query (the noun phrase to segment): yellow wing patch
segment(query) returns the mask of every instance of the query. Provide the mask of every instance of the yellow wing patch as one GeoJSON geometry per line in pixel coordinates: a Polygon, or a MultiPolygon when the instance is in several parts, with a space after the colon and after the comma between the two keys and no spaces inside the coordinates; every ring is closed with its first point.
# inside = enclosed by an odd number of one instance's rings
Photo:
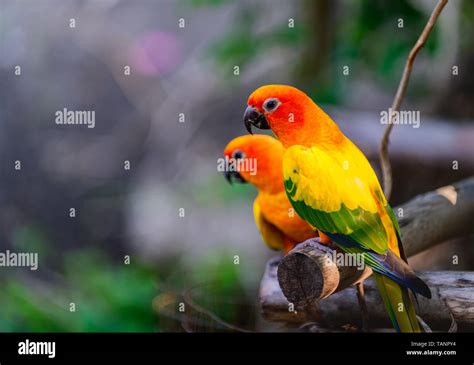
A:
{"type": "Polygon", "coordinates": [[[368,161],[359,149],[347,139],[343,145],[336,148],[317,146],[308,148],[297,145],[290,147],[284,155],[283,170],[285,181],[291,179],[296,190],[293,199],[297,201],[303,201],[308,205],[316,209],[327,212],[339,211],[343,202],[349,210],[359,208],[372,213],[378,212],[378,206],[374,196],[374,191],[381,191],[379,182],[368,161]]]}

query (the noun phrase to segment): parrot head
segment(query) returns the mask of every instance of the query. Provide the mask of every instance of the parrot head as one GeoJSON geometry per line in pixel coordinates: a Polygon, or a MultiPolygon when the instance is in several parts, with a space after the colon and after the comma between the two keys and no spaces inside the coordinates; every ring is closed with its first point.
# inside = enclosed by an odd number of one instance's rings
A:
{"type": "Polygon", "coordinates": [[[265,85],[255,90],[249,97],[247,103],[247,107],[244,114],[244,123],[247,130],[251,135],[253,126],[260,129],[271,129],[286,148],[293,144],[310,145],[313,137],[321,125],[327,124],[330,119],[305,93],[294,87],[285,85],[265,85]]]}
{"type": "Polygon", "coordinates": [[[241,183],[251,183],[261,190],[272,192],[283,190],[284,187],[283,182],[282,163],[284,150],[280,142],[271,136],[265,135],[244,135],[236,138],[229,142],[224,151],[226,163],[224,175],[230,184],[234,181],[241,183]]]}

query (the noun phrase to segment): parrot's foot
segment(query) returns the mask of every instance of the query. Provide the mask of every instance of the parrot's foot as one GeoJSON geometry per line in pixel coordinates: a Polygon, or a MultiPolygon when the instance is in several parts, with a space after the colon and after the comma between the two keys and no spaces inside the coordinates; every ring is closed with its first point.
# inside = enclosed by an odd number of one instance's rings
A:
{"type": "Polygon", "coordinates": [[[369,318],[366,301],[365,302],[365,297],[364,282],[362,281],[356,284],[357,294],[358,301],[361,313],[362,327],[362,332],[368,332],[369,330],[369,318]]]}
{"type": "Polygon", "coordinates": [[[334,249],[337,247],[330,237],[320,231],[317,231],[319,236],[319,239],[320,243],[333,249],[334,249]]]}

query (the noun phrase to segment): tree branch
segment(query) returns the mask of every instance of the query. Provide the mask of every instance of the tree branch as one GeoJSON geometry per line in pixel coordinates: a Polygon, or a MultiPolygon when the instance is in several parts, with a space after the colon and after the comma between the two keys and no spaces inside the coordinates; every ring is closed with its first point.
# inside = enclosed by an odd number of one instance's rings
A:
{"type": "Polygon", "coordinates": [[[464,237],[474,233],[474,226],[472,223],[472,217],[474,217],[474,177],[470,177],[454,184],[442,187],[434,191],[419,195],[407,202],[401,205],[394,210],[400,225],[404,249],[408,257],[423,251],[439,243],[458,237],[464,237]]]}
{"type": "MultiPolygon", "coordinates": [[[[415,59],[419,51],[425,43],[441,12],[449,0],[439,0],[422,32],[415,45],[409,53],[401,79],[393,102],[391,107],[392,112],[399,111],[402,102],[406,92],[409,80],[415,59]]],[[[384,190],[385,195],[388,201],[392,191],[392,174],[390,162],[388,154],[389,137],[394,125],[392,122],[393,114],[391,114],[390,120],[386,128],[380,144],[379,156],[381,164],[383,176],[384,190]]]]}
{"type": "MultiPolygon", "coordinates": [[[[328,259],[328,247],[322,246],[313,240],[309,240],[299,245],[280,261],[273,260],[267,264],[266,275],[262,281],[260,295],[262,309],[266,317],[277,321],[281,313],[282,308],[276,308],[274,303],[281,303],[281,297],[285,298],[286,307],[291,302],[298,308],[300,313],[307,313],[308,304],[317,302],[325,298],[331,299],[336,294],[341,298],[339,291],[359,282],[370,275],[370,269],[360,270],[356,266],[339,265],[328,259]],[[279,312],[272,315],[271,310],[279,312]]],[[[416,197],[403,205],[395,209],[395,214],[399,216],[402,236],[406,244],[405,251],[409,257],[444,241],[457,237],[467,236],[474,233],[474,226],[471,221],[474,214],[474,176],[459,182],[416,197]]],[[[285,308],[285,314],[280,320],[301,322],[301,317],[285,308]]],[[[453,281],[454,288],[463,283],[453,281]]],[[[449,300],[448,296],[442,300],[449,300]]],[[[318,313],[318,318],[323,314],[318,313]]]]}
{"type": "MultiPolygon", "coordinates": [[[[431,287],[433,298],[429,299],[419,296],[417,297],[418,303],[417,314],[434,330],[446,332],[452,323],[453,317],[462,331],[472,331],[474,327],[474,292],[472,288],[474,284],[474,273],[457,271],[442,271],[440,272],[423,272],[418,275],[431,287]]],[[[265,319],[295,326],[314,321],[314,316],[306,311],[304,307],[294,304],[294,309],[283,294],[276,281],[276,265],[268,265],[261,285],[260,298],[262,314],[265,319]]],[[[362,326],[361,315],[355,285],[345,290],[334,294],[319,302],[319,318],[316,325],[321,328],[341,331],[345,327],[355,328],[360,330],[362,326]]],[[[390,323],[374,281],[372,277],[365,281],[365,300],[369,317],[369,324],[371,329],[390,327],[390,323]]]]}

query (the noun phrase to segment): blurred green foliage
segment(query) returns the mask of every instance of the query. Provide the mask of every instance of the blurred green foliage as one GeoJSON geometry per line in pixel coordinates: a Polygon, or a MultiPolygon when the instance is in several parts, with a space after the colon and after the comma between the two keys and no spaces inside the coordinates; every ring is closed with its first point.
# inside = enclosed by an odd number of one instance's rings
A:
{"type": "MultiPolygon", "coordinates": [[[[270,10],[261,2],[239,2],[235,0],[188,0],[191,6],[202,7],[214,7],[232,4],[240,4],[235,12],[235,18],[228,31],[214,43],[210,47],[210,58],[220,70],[222,78],[226,81],[232,81],[233,79],[229,78],[232,68],[236,65],[243,69],[261,56],[264,56],[267,51],[275,47],[292,47],[302,43],[303,38],[307,31],[303,25],[293,28],[289,28],[287,23],[280,24],[273,26],[266,30],[257,32],[261,15],[270,10]]],[[[281,1],[275,1],[273,5],[277,5],[281,1]]]]}
{"type": "Polygon", "coordinates": [[[256,195],[256,188],[250,184],[233,183],[232,185],[228,184],[223,177],[212,173],[206,180],[199,183],[193,190],[193,198],[196,202],[209,205],[214,203],[220,205],[230,205],[238,201],[242,201],[251,206],[253,199],[256,195]]]}
{"type": "MultiPolygon", "coordinates": [[[[63,259],[63,273],[41,273],[41,253],[38,273],[21,271],[23,275],[12,274],[1,279],[2,290],[0,294],[0,331],[7,331],[126,331],[156,331],[156,317],[152,311],[151,303],[156,291],[154,285],[155,275],[150,268],[133,262],[129,265],[113,263],[97,250],[70,251],[63,259]],[[75,303],[75,312],[70,312],[70,303],[75,303]]],[[[28,269],[9,269],[18,271],[28,269]]]]}
{"type": "MultiPolygon", "coordinates": [[[[222,40],[218,41],[211,47],[210,51],[211,56],[216,60],[223,76],[228,75],[233,66],[237,65],[245,71],[245,67],[260,57],[265,57],[265,53],[275,47],[291,47],[301,43],[305,35],[304,27],[293,28],[289,28],[287,24],[283,24],[266,31],[257,34],[254,29],[256,24],[255,20],[256,16],[250,12],[242,11],[237,29],[224,36],[222,40]]],[[[226,76],[224,80],[230,80],[226,76]]]]}
{"type": "MultiPolygon", "coordinates": [[[[259,2],[240,2],[236,0],[190,0],[190,4],[196,6],[209,6],[236,5],[235,19],[228,32],[222,35],[210,48],[210,55],[226,81],[233,81],[231,69],[237,64],[243,72],[261,57],[266,57],[270,50],[278,47],[293,52],[296,56],[295,61],[290,67],[289,73],[293,73],[296,82],[303,84],[322,103],[335,103],[342,100],[347,84],[341,69],[345,65],[350,65],[351,76],[358,74],[371,78],[383,87],[394,88],[400,77],[407,55],[415,43],[429,16],[420,6],[410,0],[403,0],[390,2],[378,0],[312,1],[294,2],[295,22],[294,28],[289,27],[286,19],[266,25],[269,15],[285,1],[259,2]],[[322,25],[316,23],[322,19],[331,19],[322,25]],[[403,28],[398,28],[398,19],[403,19],[403,28]],[[329,43],[329,47],[322,45],[323,41],[329,43]]],[[[425,53],[429,55],[435,54],[439,43],[438,29],[434,28],[425,46],[425,53]]],[[[269,83],[276,81],[269,78],[269,83]]]]}
{"type": "Polygon", "coordinates": [[[474,2],[470,0],[465,0],[461,2],[460,21],[460,27],[465,33],[470,36],[460,38],[460,46],[462,52],[472,52],[472,35],[474,32],[474,2]]]}
{"type": "MultiPolygon", "coordinates": [[[[359,2],[358,6],[353,6],[355,13],[347,14],[347,19],[340,22],[341,28],[335,43],[337,47],[336,54],[342,61],[352,62],[359,61],[359,67],[369,71],[379,78],[379,81],[392,85],[399,80],[407,55],[416,42],[428,19],[429,14],[423,12],[409,0],[390,2],[389,6],[386,1],[373,1],[365,0],[359,2]],[[399,28],[399,21],[404,23],[399,28]]],[[[424,52],[430,55],[435,53],[439,42],[438,35],[439,28],[434,27],[424,47],[424,52]]]]}
{"type": "Polygon", "coordinates": [[[52,253],[52,249],[47,243],[47,235],[43,232],[41,228],[35,225],[31,224],[27,224],[22,226],[15,230],[12,239],[12,244],[15,250],[22,252],[41,252],[42,258],[47,259],[52,253]]]}
{"type": "Polygon", "coordinates": [[[195,6],[217,6],[232,2],[233,0],[189,0],[192,5],[195,6]]]}
{"type": "MultiPolygon", "coordinates": [[[[233,263],[233,254],[225,251],[214,250],[200,258],[196,258],[190,269],[185,269],[188,265],[178,262],[176,258],[162,258],[161,264],[148,264],[133,256],[129,264],[125,264],[123,257],[115,258],[97,248],[68,251],[59,256],[50,250],[46,235],[33,226],[24,226],[15,234],[14,244],[16,252],[39,252],[39,271],[31,271],[27,268],[2,268],[0,299],[0,331],[7,332],[24,331],[31,332],[124,332],[183,331],[181,324],[185,315],[178,312],[178,304],[184,300],[182,296],[184,291],[192,289],[192,300],[226,321],[253,326],[255,309],[247,310],[254,301],[250,298],[246,298],[239,266],[233,263]],[[174,299],[163,311],[156,310],[154,299],[171,294],[174,299]],[[53,271],[49,269],[49,259],[61,264],[53,271]],[[70,311],[71,302],[75,304],[75,311],[70,311]]],[[[188,325],[195,331],[210,331],[227,329],[211,318],[190,309],[186,312],[188,325]]]]}
{"type": "MultiPolygon", "coordinates": [[[[255,301],[253,297],[249,297],[241,281],[243,276],[240,265],[234,262],[235,259],[234,254],[225,250],[214,250],[197,262],[191,270],[189,277],[192,278],[193,283],[190,287],[194,288],[192,291],[192,300],[201,307],[218,317],[219,321],[208,315],[194,311],[192,318],[197,322],[194,327],[199,330],[210,331],[217,331],[230,330],[220,320],[230,324],[234,324],[246,328],[253,328],[255,325],[255,314],[258,310],[255,306],[255,301]]],[[[239,257],[239,260],[246,261],[245,257],[239,257]]]]}

